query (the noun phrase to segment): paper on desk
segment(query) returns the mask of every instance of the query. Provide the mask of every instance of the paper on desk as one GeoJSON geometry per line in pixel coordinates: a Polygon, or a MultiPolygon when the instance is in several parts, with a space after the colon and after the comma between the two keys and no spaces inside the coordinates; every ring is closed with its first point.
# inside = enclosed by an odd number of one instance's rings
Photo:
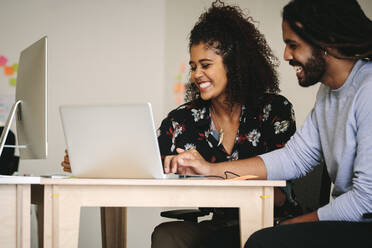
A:
{"type": "Polygon", "coordinates": [[[226,179],[229,180],[244,180],[255,179],[259,177],[255,175],[246,175],[244,176],[237,177],[230,179],[226,179]]]}

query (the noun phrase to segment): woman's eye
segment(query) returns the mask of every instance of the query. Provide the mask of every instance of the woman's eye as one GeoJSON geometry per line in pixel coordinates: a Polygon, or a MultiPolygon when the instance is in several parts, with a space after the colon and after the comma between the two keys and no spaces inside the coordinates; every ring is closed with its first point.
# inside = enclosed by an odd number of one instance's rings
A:
{"type": "Polygon", "coordinates": [[[195,71],[196,70],[196,66],[191,66],[190,69],[191,71],[195,71]]]}
{"type": "Polygon", "coordinates": [[[289,46],[291,50],[295,50],[297,47],[298,46],[294,44],[290,44],[289,46]]]}
{"type": "Polygon", "coordinates": [[[202,64],[202,66],[201,66],[203,69],[207,69],[210,65],[211,64],[202,64]]]}

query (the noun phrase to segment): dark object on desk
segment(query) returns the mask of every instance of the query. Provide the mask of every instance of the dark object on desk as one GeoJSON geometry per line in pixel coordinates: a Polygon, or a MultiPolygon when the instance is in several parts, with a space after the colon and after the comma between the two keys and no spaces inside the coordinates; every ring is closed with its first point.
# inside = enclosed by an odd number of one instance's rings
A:
{"type": "MultiPolygon", "coordinates": [[[[4,147],[4,148],[0,157],[0,174],[3,175],[11,175],[16,171],[18,170],[19,157],[14,155],[15,149],[16,148],[12,148],[4,147]]],[[[5,145],[15,145],[15,136],[13,132],[9,131],[6,141],[5,145]]],[[[0,127],[0,133],[2,133],[4,127],[0,127]]]]}
{"type": "MultiPolygon", "coordinates": [[[[305,176],[301,178],[297,179],[293,181],[293,189],[296,195],[296,199],[300,205],[303,209],[303,213],[308,213],[313,211],[317,209],[322,206],[326,205],[329,201],[330,195],[330,188],[331,184],[325,164],[322,162],[319,166],[315,167],[312,171],[305,176]]],[[[213,212],[213,208],[201,208],[197,209],[191,209],[173,210],[161,212],[162,217],[184,220],[195,222],[197,222],[199,217],[208,215],[213,212]]]]}

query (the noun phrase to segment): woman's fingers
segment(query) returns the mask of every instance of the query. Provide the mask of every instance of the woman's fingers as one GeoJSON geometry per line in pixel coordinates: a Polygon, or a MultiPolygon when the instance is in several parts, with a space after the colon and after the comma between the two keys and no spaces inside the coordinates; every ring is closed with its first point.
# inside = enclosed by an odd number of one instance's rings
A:
{"type": "Polygon", "coordinates": [[[172,159],[176,156],[174,155],[170,155],[165,157],[163,165],[164,169],[164,173],[166,174],[171,173],[171,169],[172,171],[171,166],[172,166],[171,163],[172,159]]]}
{"type": "Polygon", "coordinates": [[[196,149],[191,149],[191,150],[183,152],[183,153],[178,155],[178,166],[181,167],[185,167],[194,172],[192,173],[194,174],[209,175],[207,174],[211,172],[210,171],[209,163],[206,161],[204,159],[196,149]]]}
{"type": "Polygon", "coordinates": [[[180,153],[178,154],[185,152],[185,150],[181,148],[176,148],[177,153],[180,153]]]}
{"type": "Polygon", "coordinates": [[[164,159],[163,166],[164,172],[165,174],[169,173],[170,169],[170,164],[171,156],[166,156],[164,159]]]}
{"type": "Polygon", "coordinates": [[[177,156],[173,156],[173,157],[170,164],[171,166],[170,174],[171,173],[176,174],[178,171],[178,156],[180,155],[175,155],[177,156]]]}
{"type": "Polygon", "coordinates": [[[164,171],[167,175],[167,173],[182,174],[202,174],[199,172],[202,172],[201,167],[204,161],[205,162],[206,162],[202,156],[200,155],[196,149],[191,149],[186,151],[180,148],[177,148],[178,155],[174,155],[166,156],[164,160],[164,171]]]}
{"type": "Polygon", "coordinates": [[[65,153],[64,159],[61,163],[61,167],[62,166],[64,171],[67,172],[71,172],[71,168],[69,158],[67,149],[66,148],[65,153]]]}
{"type": "Polygon", "coordinates": [[[67,172],[71,172],[71,169],[70,164],[63,161],[61,164],[61,166],[62,166],[64,171],[67,172]]]}

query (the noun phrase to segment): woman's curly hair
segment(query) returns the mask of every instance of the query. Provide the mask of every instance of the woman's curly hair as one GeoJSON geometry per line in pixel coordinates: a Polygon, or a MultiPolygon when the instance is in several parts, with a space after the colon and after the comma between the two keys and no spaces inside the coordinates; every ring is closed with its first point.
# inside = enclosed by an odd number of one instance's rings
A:
{"type": "MultiPolygon", "coordinates": [[[[189,39],[189,50],[194,45],[204,43],[216,49],[217,53],[222,56],[224,64],[227,70],[227,84],[226,88],[227,102],[231,104],[237,103],[244,104],[253,108],[258,105],[261,97],[266,93],[279,93],[279,84],[276,69],[278,65],[278,59],[274,56],[263,35],[258,31],[253,23],[252,17],[246,17],[242,10],[236,6],[226,5],[219,1],[215,1],[209,9],[199,17],[199,19],[191,31],[189,39]]],[[[198,88],[192,83],[191,78],[186,86],[186,92],[185,101],[192,101],[200,98],[200,93],[198,88]]]]}

